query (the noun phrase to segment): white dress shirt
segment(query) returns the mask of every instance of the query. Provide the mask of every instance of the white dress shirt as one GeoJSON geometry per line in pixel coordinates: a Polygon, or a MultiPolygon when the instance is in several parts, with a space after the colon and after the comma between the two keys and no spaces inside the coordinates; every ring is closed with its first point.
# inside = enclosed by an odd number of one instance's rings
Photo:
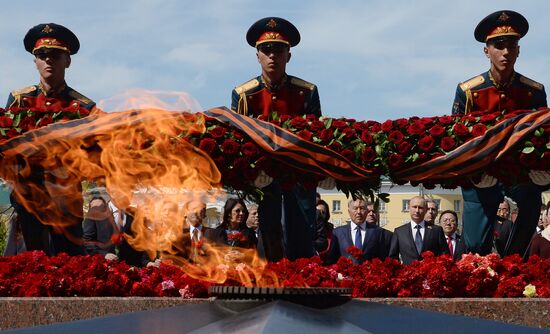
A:
{"type": "Polygon", "coordinates": [[[365,238],[366,232],[366,222],[363,223],[359,225],[355,224],[352,220],[350,227],[351,227],[351,239],[355,246],[355,242],[356,228],[358,225],[361,230],[361,237],[362,245],[364,245],[365,238]]]}
{"type": "Polygon", "coordinates": [[[422,222],[418,224],[413,221],[410,222],[410,223],[413,240],[415,240],[416,234],[417,231],[416,226],[419,225],[421,226],[420,231],[422,239],[423,240],[424,240],[425,230],[425,221],[422,221],[422,222]]]}

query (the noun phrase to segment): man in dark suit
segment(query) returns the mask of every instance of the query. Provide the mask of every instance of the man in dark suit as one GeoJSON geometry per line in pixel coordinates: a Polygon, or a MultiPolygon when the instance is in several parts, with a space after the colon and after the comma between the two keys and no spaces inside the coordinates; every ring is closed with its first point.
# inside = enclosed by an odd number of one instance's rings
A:
{"type": "Polygon", "coordinates": [[[421,260],[420,253],[427,251],[432,251],[435,255],[448,254],[449,252],[442,228],[436,225],[427,225],[424,219],[426,212],[426,203],[424,198],[417,196],[410,200],[409,210],[411,221],[395,229],[392,239],[389,256],[396,259],[400,258],[403,263],[407,265],[416,260],[421,260]]]}
{"type": "Polygon", "coordinates": [[[116,254],[116,249],[114,242],[113,244],[112,236],[118,232],[117,226],[115,225],[114,218],[108,204],[108,198],[99,194],[94,194],[89,203],[89,209],[83,223],[83,238],[87,254],[91,255],[100,254],[105,255],[109,253],[116,254]]]}
{"type": "Polygon", "coordinates": [[[200,262],[201,258],[207,255],[206,253],[205,242],[209,242],[204,235],[211,229],[203,225],[203,222],[206,217],[206,204],[199,200],[191,200],[186,202],[183,208],[184,220],[183,233],[178,237],[176,242],[172,246],[172,251],[169,253],[163,253],[161,256],[162,259],[169,259],[176,263],[176,264],[188,261],[196,263],[200,262]]]}
{"type": "Polygon", "coordinates": [[[387,253],[385,245],[385,237],[383,229],[376,225],[377,217],[374,204],[361,199],[351,200],[348,203],[348,210],[351,220],[349,224],[334,229],[326,264],[334,264],[342,256],[349,257],[355,263],[361,263],[366,260],[377,258],[384,259],[387,253]],[[348,248],[354,246],[362,250],[361,256],[357,258],[348,253],[348,248]]]}
{"type": "Polygon", "coordinates": [[[460,234],[457,233],[458,223],[458,217],[457,213],[451,210],[446,210],[441,213],[439,220],[439,224],[442,228],[445,235],[445,239],[447,243],[451,257],[456,261],[461,259],[462,255],[466,253],[466,246],[463,239],[460,234]]]}

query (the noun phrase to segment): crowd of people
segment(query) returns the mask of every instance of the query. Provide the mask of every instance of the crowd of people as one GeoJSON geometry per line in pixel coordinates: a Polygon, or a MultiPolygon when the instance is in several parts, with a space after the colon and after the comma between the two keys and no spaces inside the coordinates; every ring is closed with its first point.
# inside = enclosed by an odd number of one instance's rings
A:
{"type": "MultiPolygon", "coordinates": [[[[458,234],[458,214],[451,210],[438,214],[437,203],[421,197],[413,197],[410,202],[410,221],[392,232],[379,227],[375,204],[361,199],[351,199],[348,204],[349,224],[335,228],[330,222],[329,205],[315,196],[315,191],[298,183],[290,188],[282,186],[280,181],[262,172],[252,184],[264,194],[262,201],[251,206],[239,199],[229,198],[224,206],[220,225],[212,229],[203,225],[205,203],[194,201],[181,205],[172,203],[162,208],[168,218],[183,210],[182,223],[150,222],[151,237],[160,230],[169,232],[161,239],[171,241],[172,248],[164,254],[138,251],[124,238],[117,241],[112,238],[118,235],[134,236],[133,222],[136,208],[118,208],[102,196],[93,197],[84,220],[82,199],[60,197],[44,199],[46,205],[61,206],[69,202],[79,210],[67,212],[64,227],[54,227],[42,223],[40,215],[22,204],[34,190],[59,181],[54,174],[21,161],[20,171],[32,169],[31,173],[24,173],[14,182],[11,200],[15,212],[10,223],[13,233],[19,232],[24,238],[14,238],[18,243],[7,247],[8,253],[21,251],[23,239],[27,250],[42,250],[50,254],[65,252],[72,254],[101,254],[110,259],[122,259],[133,265],[147,265],[165,257],[182,258],[197,262],[208,254],[202,246],[206,243],[213,245],[257,249],[259,255],[269,261],[277,261],[283,258],[294,259],[318,255],[327,263],[334,263],[342,256],[348,256],[350,248],[360,250],[361,255],[354,257],[354,261],[391,257],[408,264],[421,258],[422,252],[431,251],[437,255],[449,254],[457,260],[465,251],[485,255],[494,250],[502,256],[513,254],[549,256],[548,208],[541,215],[539,230],[535,235],[537,208],[541,194],[550,185],[550,173],[543,171],[530,171],[531,184],[508,186],[486,174],[462,190],[465,203],[462,234],[458,234]],[[503,202],[505,194],[516,202],[519,210],[515,221],[510,220],[510,202],[503,202]],[[172,230],[161,227],[172,226],[172,230]]],[[[322,116],[317,85],[286,73],[286,65],[291,59],[290,49],[298,44],[301,38],[298,29],[287,20],[275,16],[257,20],[247,31],[246,40],[255,50],[262,74],[232,89],[231,111],[251,117],[269,118],[273,114],[296,116],[309,115],[322,116]]],[[[520,13],[504,10],[490,14],[479,23],[474,33],[476,39],[485,44],[483,51],[491,63],[488,71],[458,85],[453,106],[453,114],[539,108],[548,106],[543,85],[516,72],[513,67],[519,54],[519,41],[528,31],[528,22],[520,13]]],[[[9,93],[7,107],[22,108],[82,107],[93,113],[98,112],[93,101],[68,86],[65,81],[65,72],[80,47],[79,39],[67,28],[52,22],[32,27],[24,38],[25,49],[34,56],[34,62],[40,76],[40,83],[9,93]]],[[[334,188],[334,180],[327,178],[318,186],[334,188]]],[[[242,256],[232,251],[227,254],[230,259],[237,260],[242,256]]]]}

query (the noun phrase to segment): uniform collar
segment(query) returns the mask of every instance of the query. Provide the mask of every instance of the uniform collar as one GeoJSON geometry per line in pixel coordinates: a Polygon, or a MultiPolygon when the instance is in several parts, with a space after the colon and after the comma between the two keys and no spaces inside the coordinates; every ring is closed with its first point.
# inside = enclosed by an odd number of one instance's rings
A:
{"type": "Polygon", "coordinates": [[[67,88],[66,82],[62,82],[64,83],[57,89],[53,91],[49,92],[46,91],[42,84],[42,82],[40,82],[38,86],[39,88],[46,97],[53,97],[61,95],[61,93],[65,91],[67,88]]]}
{"type": "Polygon", "coordinates": [[[516,72],[514,71],[511,76],[507,83],[502,84],[498,84],[492,75],[491,71],[490,69],[487,73],[489,79],[497,89],[502,90],[500,89],[505,89],[511,86],[511,83],[515,80],[516,76],[516,72]]]}
{"type": "Polygon", "coordinates": [[[263,76],[262,74],[260,77],[260,79],[261,83],[271,91],[277,90],[284,86],[288,79],[287,73],[286,75],[285,73],[281,81],[278,85],[273,85],[268,83],[263,76]]]}

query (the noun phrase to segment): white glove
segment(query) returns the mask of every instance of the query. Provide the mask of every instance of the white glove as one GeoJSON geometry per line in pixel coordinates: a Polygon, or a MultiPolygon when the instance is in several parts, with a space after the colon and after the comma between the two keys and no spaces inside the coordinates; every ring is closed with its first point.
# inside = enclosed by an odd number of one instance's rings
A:
{"type": "Polygon", "coordinates": [[[273,182],[273,178],[269,176],[268,176],[262,169],[259,174],[255,180],[254,179],[253,185],[258,188],[263,188],[269,185],[273,182]]]}
{"type": "Polygon", "coordinates": [[[154,267],[159,268],[160,266],[160,259],[157,259],[153,262],[148,262],[146,266],[147,267],[154,267]]]}
{"type": "Polygon", "coordinates": [[[537,170],[530,170],[528,174],[531,180],[535,185],[544,186],[550,184],[550,172],[537,170]]]}
{"type": "Polygon", "coordinates": [[[336,188],[336,181],[331,177],[327,177],[318,183],[318,187],[322,189],[329,190],[336,188]]]}
{"type": "Polygon", "coordinates": [[[490,176],[485,173],[483,173],[479,182],[477,183],[472,182],[476,188],[488,188],[492,187],[497,184],[497,179],[492,176],[490,176]]]}
{"type": "Polygon", "coordinates": [[[105,253],[105,259],[109,261],[116,261],[118,260],[118,256],[115,254],[111,253],[107,253],[106,255],[105,253]]]}

